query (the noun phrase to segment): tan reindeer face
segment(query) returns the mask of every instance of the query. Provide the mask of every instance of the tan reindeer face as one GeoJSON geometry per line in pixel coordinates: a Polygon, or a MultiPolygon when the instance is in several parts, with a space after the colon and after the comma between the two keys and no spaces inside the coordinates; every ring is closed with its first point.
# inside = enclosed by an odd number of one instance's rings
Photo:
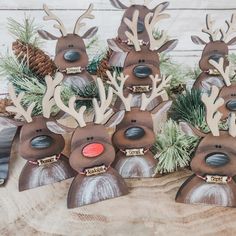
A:
{"type": "Polygon", "coordinates": [[[53,96],[55,87],[61,82],[63,78],[62,74],[56,73],[54,81],[51,76],[46,76],[45,80],[47,87],[47,89],[43,98],[42,103],[43,114],[39,116],[33,117],[31,115],[32,111],[35,107],[35,103],[33,103],[25,110],[21,103],[24,93],[20,93],[17,97],[13,86],[10,82],[9,89],[8,87],[10,96],[13,102],[12,106],[7,107],[7,110],[16,113],[16,117],[18,120],[21,116],[26,120],[21,129],[20,136],[19,154],[24,158],[30,161],[36,160],[51,156],[60,154],[64,147],[65,143],[64,138],[60,135],[52,133],[47,127],[46,124],[49,121],[54,120],[54,118],[50,118],[51,110],[55,103],[53,96]]]}
{"type": "Polygon", "coordinates": [[[73,34],[69,34],[67,33],[64,25],[60,19],[50,11],[44,3],[44,9],[47,15],[44,18],[44,20],[54,20],[59,23],[53,27],[59,29],[62,35],[61,37],[57,37],[53,35],[46,31],[42,30],[38,31],[41,37],[48,40],[58,40],[56,47],[55,63],[61,72],[68,74],[80,73],[85,70],[88,63],[88,57],[85,46],[84,39],[88,39],[95,35],[98,29],[97,27],[92,27],[86,32],[82,35],[79,35],[79,30],[86,24],[82,22],[84,19],[92,19],[95,17],[91,13],[93,9],[93,4],[91,4],[84,14],[79,17],[75,25],[73,34]]]}
{"type": "MultiPolygon", "coordinates": [[[[75,130],[72,137],[71,144],[71,152],[69,160],[72,168],[78,172],[82,172],[86,169],[98,166],[105,165],[107,168],[114,160],[115,156],[115,152],[113,147],[111,144],[111,139],[104,125],[101,123],[111,115],[112,111],[109,107],[112,101],[113,94],[111,88],[108,89],[107,95],[102,81],[100,78],[97,78],[97,82],[100,96],[100,102],[93,98],[93,103],[95,114],[95,118],[94,122],[86,123],[84,119],[84,113],[86,109],[86,106],[82,106],[77,113],[74,107],[76,99],[76,96],[71,97],[67,107],[63,102],[60,95],[61,91],[61,86],[58,86],[55,90],[55,98],[57,106],[62,110],[74,117],[78,124],[78,126],[75,130]]],[[[55,127],[48,124],[48,127],[56,133],[58,133],[58,131],[55,127]]]]}
{"type": "Polygon", "coordinates": [[[191,162],[191,167],[194,172],[195,173],[202,176],[209,174],[210,175],[217,175],[234,176],[236,173],[236,138],[235,140],[236,134],[235,114],[233,112],[229,118],[229,131],[219,131],[218,124],[223,114],[218,111],[217,110],[223,105],[224,101],[222,98],[218,98],[219,93],[219,89],[215,86],[213,86],[210,95],[205,94],[202,96],[202,100],[206,107],[206,120],[211,132],[206,134],[201,132],[201,137],[203,137],[199,144],[197,148],[194,156],[191,162]]]}
{"type": "MultiPolygon", "coordinates": [[[[168,6],[170,2],[163,2],[157,5],[155,8],[151,9],[148,8],[149,2],[150,1],[144,1],[144,5],[139,5],[131,3],[131,5],[130,6],[126,6],[123,4],[118,0],[110,0],[111,4],[115,7],[119,9],[123,9],[124,13],[118,31],[118,38],[124,42],[128,40],[127,36],[126,36],[125,32],[130,30],[128,26],[126,25],[125,20],[126,19],[127,19],[131,20],[135,10],[137,10],[140,12],[137,23],[137,30],[139,39],[145,41],[143,42],[148,42],[149,38],[147,30],[146,31],[144,20],[147,14],[155,12],[156,8],[160,8],[160,12],[164,11],[168,6]]],[[[162,15],[164,15],[168,17],[167,13],[162,15]]]]}
{"type": "Polygon", "coordinates": [[[213,73],[214,68],[208,60],[212,60],[218,63],[220,58],[224,58],[225,60],[225,66],[224,64],[225,68],[229,63],[227,59],[228,51],[228,46],[233,45],[236,43],[236,37],[234,37],[230,40],[228,40],[229,36],[235,31],[236,14],[233,14],[230,21],[226,21],[227,26],[227,30],[225,31],[222,29],[215,29],[214,31],[213,26],[214,22],[211,18],[210,15],[206,15],[206,28],[202,29],[203,32],[209,35],[209,39],[210,41],[208,43],[203,40],[197,36],[192,36],[191,38],[194,43],[200,45],[205,45],[199,64],[201,70],[206,72],[213,73]]]}

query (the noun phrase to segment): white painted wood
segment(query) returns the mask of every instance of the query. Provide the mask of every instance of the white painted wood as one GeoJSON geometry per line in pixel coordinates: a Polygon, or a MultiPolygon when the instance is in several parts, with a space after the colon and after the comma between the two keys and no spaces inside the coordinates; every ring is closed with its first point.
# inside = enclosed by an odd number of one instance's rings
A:
{"type": "MultiPolygon", "coordinates": [[[[51,8],[56,9],[84,9],[88,7],[89,3],[94,3],[95,9],[100,10],[115,10],[110,4],[109,0],[82,0],[78,1],[72,0],[39,0],[35,1],[29,0],[1,0],[0,5],[0,9],[27,9],[25,10],[32,9],[41,9],[43,4],[43,3],[47,3],[51,8]]],[[[170,3],[169,10],[178,9],[194,9],[192,10],[199,9],[227,9],[236,8],[234,0],[195,0],[189,1],[191,0],[169,0],[170,3]]],[[[157,3],[163,2],[159,0],[154,0],[150,5],[151,8],[157,3]]],[[[129,5],[130,0],[122,0],[120,1],[126,5],[129,5]]],[[[135,0],[134,2],[139,4],[143,4],[143,0],[135,0]]]]}

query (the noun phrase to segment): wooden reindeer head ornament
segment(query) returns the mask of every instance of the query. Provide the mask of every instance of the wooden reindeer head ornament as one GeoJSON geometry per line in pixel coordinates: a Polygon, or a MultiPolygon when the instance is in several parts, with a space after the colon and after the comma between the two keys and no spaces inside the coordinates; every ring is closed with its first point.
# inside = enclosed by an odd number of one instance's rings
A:
{"type": "MultiPolygon", "coordinates": [[[[95,118],[93,122],[86,123],[84,119],[85,106],[81,107],[78,112],[74,109],[76,98],[75,96],[70,99],[67,107],[60,98],[61,88],[59,85],[55,91],[55,99],[58,107],[73,117],[74,117],[78,124],[78,126],[74,131],[71,142],[71,152],[69,160],[71,166],[78,174],[72,182],[68,195],[68,208],[73,208],[120,196],[128,193],[127,188],[122,178],[111,166],[111,164],[115,158],[115,152],[109,135],[103,122],[103,121],[108,119],[112,111],[109,107],[113,97],[112,90],[109,88],[107,95],[101,79],[99,77],[97,81],[100,97],[100,103],[94,97],[93,103],[95,114],[95,118]]],[[[61,127],[58,128],[53,124],[48,123],[48,126],[55,132],[61,132],[61,127]]]]}
{"type": "MultiPolygon", "coordinates": [[[[139,38],[138,40],[137,26],[139,11],[135,9],[132,20],[125,18],[125,22],[131,31],[127,31],[125,32],[130,42],[132,42],[133,47],[130,47],[125,44],[119,44],[117,40],[108,40],[109,45],[111,49],[118,52],[126,49],[127,55],[124,61],[124,65],[123,72],[125,76],[128,76],[125,81],[124,88],[124,96],[128,95],[129,93],[142,95],[140,94],[144,93],[148,94],[151,92],[153,83],[150,76],[160,75],[159,60],[159,55],[158,53],[166,50],[176,46],[177,40],[172,40],[165,43],[166,39],[166,35],[162,35],[162,37],[158,39],[155,39],[152,33],[155,24],[160,20],[166,17],[161,13],[162,7],[160,6],[156,8],[154,13],[148,13],[145,18],[144,22],[147,33],[149,37],[149,41],[147,45],[140,45],[139,38]]],[[[138,106],[140,105],[140,99],[133,105],[138,106]]]]}
{"type": "Polygon", "coordinates": [[[204,84],[208,83],[210,85],[216,84],[215,80],[219,81],[217,87],[223,87],[223,82],[219,72],[215,68],[209,61],[219,62],[219,59],[223,57],[224,59],[224,67],[226,67],[229,63],[227,58],[229,49],[228,50],[228,46],[236,44],[236,37],[232,38],[232,34],[236,31],[235,23],[236,25],[236,14],[232,14],[231,20],[226,21],[227,26],[227,30],[219,28],[214,29],[214,22],[208,14],[206,17],[206,27],[202,31],[209,35],[209,43],[205,42],[204,40],[197,36],[192,36],[191,38],[194,43],[200,45],[205,45],[200,62],[199,63],[200,68],[203,72],[199,76],[194,84],[193,88],[198,88],[207,91],[204,84]]]}
{"type": "MultiPolygon", "coordinates": [[[[157,77],[150,76],[153,83],[153,88],[149,97],[143,93],[141,107],[131,107],[132,94],[130,94],[126,97],[123,92],[123,87],[127,78],[122,75],[118,77],[119,83],[116,79],[114,74],[113,77],[109,72],[107,74],[109,78],[115,94],[117,94],[124,104],[125,109],[125,113],[121,111],[118,113],[120,117],[120,123],[116,126],[116,130],[112,137],[113,145],[119,150],[117,153],[114,165],[115,169],[125,178],[146,177],[152,177],[154,173],[154,167],[156,166],[157,162],[149,149],[151,148],[155,141],[155,137],[152,114],[159,115],[167,108],[171,105],[170,101],[161,103],[150,111],[146,110],[149,103],[156,97],[160,96],[164,93],[164,89],[170,81],[170,77],[160,79],[157,77]]],[[[110,122],[113,121],[111,117],[110,122]]]]}
{"type": "MultiPolygon", "coordinates": [[[[137,32],[139,39],[140,43],[147,43],[149,40],[149,36],[147,30],[146,31],[144,20],[146,16],[150,13],[154,13],[157,8],[159,8],[160,12],[164,11],[168,6],[170,2],[162,2],[152,9],[149,9],[148,6],[150,2],[151,1],[144,0],[144,4],[143,5],[133,4],[132,0],[130,6],[127,6],[122,3],[118,0],[110,0],[111,4],[116,8],[125,10],[118,30],[118,39],[124,43],[130,42],[131,43],[125,32],[130,30],[126,23],[127,19],[131,21],[135,10],[138,10],[140,14],[139,15],[137,21],[136,28],[137,26],[137,32]]],[[[163,18],[167,18],[170,16],[167,14],[163,14],[163,18]]]]}
{"type": "MultiPolygon", "coordinates": [[[[47,15],[44,18],[44,20],[52,20],[58,22],[53,26],[60,31],[61,35],[60,37],[55,36],[48,32],[43,30],[38,31],[41,37],[47,40],[57,40],[56,51],[55,60],[54,58],[55,63],[61,73],[62,72],[67,77],[73,75],[78,77],[76,83],[81,85],[92,80],[92,77],[87,73],[86,68],[88,64],[88,56],[86,51],[86,47],[83,39],[88,39],[95,35],[98,29],[97,27],[92,27],[82,35],[80,35],[80,29],[86,25],[83,21],[86,19],[94,19],[94,15],[92,13],[93,8],[93,4],[90,4],[89,8],[78,18],[74,27],[73,33],[67,33],[66,29],[62,21],[54,14],[50,11],[46,4],[43,5],[44,10],[47,15]]],[[[69,81],[73,83],[75,81],[69,81]]]]}
{"type": "Polygon", "coordinates": [[[224,206],[236,206],[236,184],[232,178],[236,173],[236,132],[235,115],[233,112],[229,118],[229,131],[219,130],[218,124],[222,116],[222,114],[217,110],[223,105],[224,101],[222,98],[218,98],[219,90],[216,86],[213,86],[210,95],[204,94],[203,93],[202,100],[206,108],[206,120],[210,129],[210,133],[203,133],[200,131],[193,128],[194,133],[202,137],[199,143],[191,162],[191,168],[194,173],[181,187],[178,192],[176,198],[176,202],[190,203],[194,203],[212,204],[224,206]]]}
{"type": "Polygon", "coordinates": [[[230,78],[230,74],[229,76],[230,71],[230,67],[228,66],[224,67],[225,63],[224,62],[225,59],[223,58],[224,57],[220,58],[218,62],[211,60],[209,62],[220,74],[223,80],[224,84],[224,86],[220,88],[219,97],[220,97],[224,99],[224,104],[219,108],[219,112],[223,113],[221,119],[223,120],[229,117],[230,113],[235,113],[236,111],[236,85],[235,83],[231,83],[230,78]]]}
{"type": "MultiPolygon", "coordinates": [[[[145,16],[144,21],[144,25],[147,36],[148,39],[144,42],[140,37],[138,31],[138,22],[140,11],[135,9],[131,19],[127,18],[124,18],[124,23],[126,26],[127,30],[123,33],[127,39],[126,41],[121,41],[118,39],[109,39],[108,42],[109,47],[115,52],[118,53],[112,56],[109,64],[126,68],[128,66],[135,64],[143,64],[147,63],[152,67],[157,67],[156,72],[160,71],[159,70],[159,57],[158,53],[173,49],[177,44],[178,40],[173,40],[167,41],[167,36],[166,32],[162,32],[160,38],[156,39],[153,35],[153,31],[156,24],[162,19],[168,18],[166,14],[161,14],[163,7],[159,5],[154,12],[150,12],[145,16]]],[[[148,77],[152,72],[151,67],[148,71],[147,69],[138,70],[140,76],[136,75],[141,79],[148,77]]],[[[152,73],[155,74],[155,71],[152,73]]]]}
{"type": "Polygon", "coordinates": [[[35,103],[30,104],[26,110],[21,104],[21,101],[24,96],[23,91],[18,95],[16,95],[13,85],[9,82],[9,93],[14,105],[6,107],[7,111],[12,112],[16,114],[15,119],[18,120],[22,118],[26,121],[11,121],[16,125],[23,125],[20,132],[19,151],[19,155],[26,159],[27,161],[21,173],[19,181],[19,190],[21,191],[60,181],[74,176],[74,172],[69,165],[68,159],[61,153],[64,148],[65,143],[64,138],[60,135],[52,133],[47,127],[46,122],[54,120],[54,118],[50,116],[52,107],[56,104],[53,97],[55,86],[62,81],[63,75],[59,73],[56,73],[54,81],[51,76],[46,76],[45,81],[47,85],[47,90],[43,98],[42,103],[43,115],[32,117],[31,113],[35,107],[35,103]]]}

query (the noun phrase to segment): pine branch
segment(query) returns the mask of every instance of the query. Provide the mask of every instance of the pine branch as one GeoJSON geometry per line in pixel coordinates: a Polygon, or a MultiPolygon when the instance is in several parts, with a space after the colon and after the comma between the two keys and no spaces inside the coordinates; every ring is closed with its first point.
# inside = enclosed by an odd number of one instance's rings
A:
{"type": "Polygon", "coordinates": [[[39,27],[35,25],[35,19],[28,16],[25,16],[23,23],[21,23],[17,21],[12,18],[8,18],[8,22],[7,27],[10,33],[17,39],[26,44],[30,44],[35,47],[39,47],[42,43],[39,36],[38,35],[37,31],[39,30],[39,27]]]}
{"type": "Polygon", "coordinates": [[[183,133],[178,126],[176,122],[169,120],[164,126],[161,133],[157,136],[155,144],[153,150],[153,152],[158,160],[158,163],[156,169],[156,173],[163,173],[172,172],[178,170],[178,168],[182,168],[188,166],[190,161],[191,155],[196,146],[198,142],[198,138],[192,136],[188,136],[183,133]]]}

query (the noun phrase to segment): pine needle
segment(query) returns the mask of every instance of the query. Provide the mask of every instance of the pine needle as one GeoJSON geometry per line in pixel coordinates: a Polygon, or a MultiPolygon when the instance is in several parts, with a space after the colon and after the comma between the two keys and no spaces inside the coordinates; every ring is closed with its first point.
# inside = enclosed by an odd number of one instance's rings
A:
{"type": "Polygon", "coordinates": [[[162,132],[158,135],[153,149],[153,153],[155,154],[155,158],[159,160],[156,169],[156,173],[166,173],[175,171],[179,168],[182,168],[188,166],[191,158],[191,154],[195,148],[198,142],[198,138],[184,134],[179,128],[177,123],[170,119],[164,126],[162,132]]]}
{"type": "Polygon", "coordinates": [[[40,46],[42,42],[41,42],[37,32],[39,29],[39,27],[35,25],[35,19],[28,16],[25,16],[23,23],[21,23],[17,21],[12,18],[11,17],[6,20],[8,20],[7,27],[10,33],[17,39],[26,44],[30,44],[36,47],[38,47],[40,46]]]}

